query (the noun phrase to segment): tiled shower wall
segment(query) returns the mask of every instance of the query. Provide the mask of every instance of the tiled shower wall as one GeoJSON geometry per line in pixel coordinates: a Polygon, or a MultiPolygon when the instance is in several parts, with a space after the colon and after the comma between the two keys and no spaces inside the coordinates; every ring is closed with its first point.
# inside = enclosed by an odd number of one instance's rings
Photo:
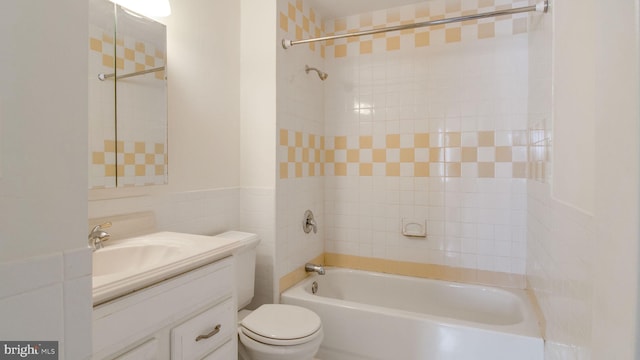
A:
{"type": "MultiPolygon", "coordinates": [[[[322,254],[324,250],[324,180],[323,173],[324,111],[324,87],[326,82],[321,81],[315,73],[305,73],[305,65],[324,69],[323,44],[300,46],[287,50],[278,45],[277,58],[277,151],[278,170],[279,174],[276,187],[276,240],[275,263],[276,279],[280,279],[285,275],[302,266],[308,261],[322,254]],[[319,225],[317,233],[304,234],[302,227],[303,215],[307,209],[312,210],[319,225]]],[[[301,0],[295,1],[278,1],[278,38],[298,39],[312,37],[322,33],[322,22],[313,9],[301,0]]]]}
{"type": "MultiPolygon", "coordinates": [[[[326,252],[522,275],[525,271],[526,245],[526,181],[528,164],[527,101],[528,92],[527,19],[524,14],[336,41],[327,45],[325,66],[329,76],[325,86],[325,141],[326,155],[325,182],[326,252]],[[402,218],[427,222],[428,238],[409,238],[401,234],[402,218]]],[[[362,30],[527,5],[526,1],[431,1],[325,22],[326,33],[362,30]]]]}

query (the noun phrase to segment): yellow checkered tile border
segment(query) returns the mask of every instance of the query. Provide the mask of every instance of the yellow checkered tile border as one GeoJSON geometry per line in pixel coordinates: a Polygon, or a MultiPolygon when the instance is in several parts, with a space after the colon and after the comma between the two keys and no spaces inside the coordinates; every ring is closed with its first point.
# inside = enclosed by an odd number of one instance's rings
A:
{"type": "MultiPolygon", "coordinates": [[[[114,40],[113,36],[103,33],[101,37],[90,37],[89,41],[90,50],[102,54],[102,65],[108,68],[113,68],[115,63],[116,71],[124,71],[129,72],[140,71],[153,68],[160,67],[165,65],[165,56],[164,52],[154,48],[155,46],[131,39],[116,39],[115,44],[116,56],[114,60],[113,52],[114,40]],[[125,47],[125,43],[132,45],[125,47]]],[[[164,80],[165,76],[165,71],[153,72],[155,78],[159,80],[164,80]]]]}
{"type": "MultiPolygon", "coordinates": [[[[96,151],[92,152],[92,165],[103,167],[105,177],[113,177],[118,176],[119,179],[133,176],[138,177],[148,177],[149,179],[146,184],[154,184],[152,176],[166,176],[167,166],[167,152],[164,144],[160,143],[130,142],[121,141],[105,140],[103,144],[103,151],[96,151]],[[116,155],[117,157],[117,166],[116,163],[116,155]]],[[[123,185],[136,185],[123,183],[120,179],[119,183],[123,185]]]]}
{"type": "MultiPolygon", "coordinates": [[[[492,38],[502,35],[518,34],[527,32],[527,14],[517,14],[430,27],[383,33],[346,39],[330,40],[326,42],[328,56],[338,58],[370,54],[375,52],[400,50],[402,48],[416,48],[425,47],[435,44],[455,43],[463,41],[492,38]]],[[[326,21],[324,25],[326,36],[355,32],[400,25],[444,19],[524,6],[528,5],[527,1],[518,0],[506,5],[496,5],[496,0],[476,0],[464,1],[464,6],[462,0],[442,0],[438,1],[424,2],[413,5],[385,10],[382,17],[380,12],[366,13],[349,17],[326,21]]]]}
{"type": "Polygon", "coordinates": [[[298,131],[291,131],[280,128],[279,135],[279,146],[285,155],[280,155],[279,172],[281,179],[320,176],[324,176],[324,153],[325,141],[324,136],[309,134],[298,131]]]}
{"type": "MultiPolygon", "coordinates": [[[[307,38],[321,37],[324,36],[324,25],[318,17],[313,9],[305,5],[302,0],[297,0],[294,2],[287,2],[286,6],[286,10],[280,11],[279,16],[279,28],[288,34],[289,39],[299,40],[307,38]]],[[[310,43],[308,45],[310,50],[315,52],[318,48],[323,59],[325,56],[325,45],[321,43],[310,43]]]]}
{"type": "Polygon", "coordinates": [[[279,158],[281,179],[323,175],[332,176],[383,176],[493,178],[527,178],[527,173],[531,171],[530,152],[527,131],[496,132],[492,131],[427,133],[324,137],[281,129],[279,143],[281,150],[279,158]]]}

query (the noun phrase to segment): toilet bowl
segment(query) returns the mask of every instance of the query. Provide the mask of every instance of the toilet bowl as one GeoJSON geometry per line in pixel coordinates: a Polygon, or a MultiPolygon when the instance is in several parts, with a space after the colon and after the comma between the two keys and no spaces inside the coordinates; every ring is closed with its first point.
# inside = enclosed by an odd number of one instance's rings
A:
{"type": "Polygon", "coordinates": [[[235,231],[230,231],[217,236],[238,240],[242,245],[233,253],[235,266],[235,281],[237,293],[238,327],[238,355],[240,360],[311,360],[318,350],[323,339],[322,327],[320,317],[312,311],[298,306],[279,304],[266,304],[259,307],[255,311],[242,310],[251,303],[255,291],[256,249],[259,242],[258,235],[235,231]]]}
{"type": "Polygon", "coordinates": [[[318,350],[323,338],[322,326],[319,316],[310,310],[298,306],[279,304],[266,304],[249,313],[245,312],[239,315],[238,336],[239,359],[244,360],[311,360],[318,350]]]}

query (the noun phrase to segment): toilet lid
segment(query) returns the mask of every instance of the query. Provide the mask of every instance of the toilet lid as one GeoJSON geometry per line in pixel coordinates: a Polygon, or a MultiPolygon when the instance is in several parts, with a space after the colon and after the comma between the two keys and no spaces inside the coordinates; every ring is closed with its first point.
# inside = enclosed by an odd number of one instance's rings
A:
{"type": "Polygon", "coordinates": [[[321,321],[318,315],[307,309],[297,306],[281,304],[265,304],[252,312],[241,321],[241,325],[245,334],[257,341],[270,344],[279,345],[294,343],[300,343],[308,341],[308,339],[303,339],[317,332],[321,326],[321,321]]]}

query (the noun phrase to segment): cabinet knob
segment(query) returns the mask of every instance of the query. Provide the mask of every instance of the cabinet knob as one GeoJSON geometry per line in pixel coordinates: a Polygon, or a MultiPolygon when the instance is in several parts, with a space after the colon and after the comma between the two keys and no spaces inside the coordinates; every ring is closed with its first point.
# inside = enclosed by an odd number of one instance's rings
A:
{"type": "Polygon", "coordinates": [[[215,326],[215,327],[212,331],[204,335],[201,335],[197,336],[195,340],[196,342],[202,340],[207,339],[215,335],[220,332],[221,326],[221,324],[219,324],[215,326]]]}

